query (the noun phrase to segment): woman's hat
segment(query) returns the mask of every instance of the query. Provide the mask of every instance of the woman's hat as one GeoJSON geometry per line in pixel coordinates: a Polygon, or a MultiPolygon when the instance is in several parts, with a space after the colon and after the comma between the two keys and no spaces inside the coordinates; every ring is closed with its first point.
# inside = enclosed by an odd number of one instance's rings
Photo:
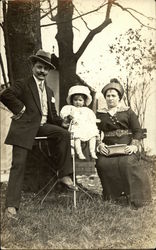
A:
{"type": "Polygon", "coordinates": [[[86,102],[86,106],[89,106],[92,101],[92,97],[91,97],[89,88],[85,86],[79,85],[75,85],[77,86],[73,86],[69,89],[68,96],[66,99],[67,103],[70,104],[71,104],[71,99],[72,95],[78,94],[82,94],[86,96],[87,97],[86,102]]]}
{"type": "Polygon", "coordinates": [[[28,58],[33,62],[39,61],[43,62],[49,66],[50,66],[51,69],[55,69],[55,67],[51,62],[51,54],[49,52],[45,52],[45,51],[40,49],[40,50],[37,51],[36,55],[33,55],[28,58]]]}
{"type": "Polygon", "coordinates": [[[107,90],[112,89],[114,89],[118,92],[120,99],[121,100],[123,96],[124,92],[123,86],[118,82],[120,81],[111,81],[110,83],[106,84],[102,90],[103,91],[101,91],[105,98],[106,96],[106,94],[107,90]]]}

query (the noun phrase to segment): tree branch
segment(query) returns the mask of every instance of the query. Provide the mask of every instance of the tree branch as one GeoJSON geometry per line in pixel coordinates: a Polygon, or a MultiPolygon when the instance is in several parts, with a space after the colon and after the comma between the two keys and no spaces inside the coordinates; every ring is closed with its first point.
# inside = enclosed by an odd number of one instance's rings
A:
{"type": "Polygon", "coordinates": [[[144,17],[145,17],[150,20],[155,20],[156,18],[151,17],[147,16],[144,14],[132,8],[129,8],[128,6],[127,10],[131,10],[143,16],[144,17]]]}
{"type": "MultiPolygon", "coordinates": [[[[106,3],[105,3],[101,5],[97,8],[93,10],[82,14],[73,18],[72,17],[72,21],[82,17],[83,16],[89,15],[90,14],[96,12],[102,8],[106,5],[108,4],[106,3]]],[[[66,23],[64,22],[59,22],[61,23],[54,22],[56,23],[52,23],[41,25],[41,28],[44,27],[56,25],[62,23],[66,23]]]]}
{"type": "MultiPolygon", "coordinates": [[[[146,25],[139,20],[135,15],[131,13],[132,12],[128,10],[132,10],[139,14],[141,14],[141,13],[138,12],[133,9],[129,8],[126,8],[121,5],[118,3],[113,2],[115,3],[113,4],[120,8],[124,11],[128,12],[136,21],[137,19],[137,22],[141,24],[143,26],[150,29],[156,30],[156,28],[148,26],[149,25],[146,25]]],[[[142,14],[144,16],[146,17],[146,16],[142,14]]]]}
{"type": "Polygon", "coordinates": [[[114,2],[114,0],[108,0],[108,4],[106,12],[106,16],[104,22],[100,25],[91,31],[86,38],[75,55],[75,60],[77,61],[81,56],[85,50],[88,45],[94,37],[95,35],[99,33],[105,28],[112,22],[110,18],[110,11],[112,6],[112,2],[114,2]]]}
{"type": "MultiPolygon", "coordinates": [[[[82,14],[73,18],[72,20],[75,20],[82,17],[83,16],[85,16],[90,14],[96,12],[108,4],[109,3],[105,3],[101,5],[95,9],[88,12],[82,14]]],[[[111,0],[107,0],[109,1],[111,0]]]]}
{"type": "MultiPolygon", "coordinates": [[[[50,13],[51,15],[50,21],[51,20],[52,21],[56,21],[56,18],[52,15],[52,11],[56,10],[57,8],[57,6],[56,6],[53,8],[52,9],[50,5],[50,10],[46,12],[42,9],[41,8],[42,12],[46,13],[42,15],[40,19],[42,19],[49,15],[50,13]]],[[[49,1],[48,0],[48,2],[49,2],[49,1]]]]}
{"type": "Polygon", "coordinates": [[[81,18],[85,25],[88,30],[91,31],[91,29],[89,28],[87,23],[82,16],[82,14],[80,14],[80,13],[76,7],[74,6],[76,5],[73,5],[75,9],[81,18]]]}
{"type": "Polygon", "coordinates": [[[108,0],[108,6],[107,7],[105,20],[108,20],[110,16],[110,12],[112,5],[115,1],[116,0],[108,0]]]}

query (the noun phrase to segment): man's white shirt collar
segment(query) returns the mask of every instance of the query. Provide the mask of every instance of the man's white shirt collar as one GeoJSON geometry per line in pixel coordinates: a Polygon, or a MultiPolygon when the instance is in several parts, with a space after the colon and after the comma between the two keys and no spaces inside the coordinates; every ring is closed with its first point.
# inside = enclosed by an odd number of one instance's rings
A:
{"type": "Polygon", "coordinates": [[[43,84],[44,80],[39,80],[34,74],[33,76],[34,78],[36,83],[39,85],[42,81],[43,84]]]}

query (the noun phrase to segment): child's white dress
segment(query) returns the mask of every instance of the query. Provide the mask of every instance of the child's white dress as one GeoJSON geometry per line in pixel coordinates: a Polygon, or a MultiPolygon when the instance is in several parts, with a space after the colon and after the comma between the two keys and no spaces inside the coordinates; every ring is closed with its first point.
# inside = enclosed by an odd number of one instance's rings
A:
{"type": "Polygon", "coordinates": [[[66,105],[61,109],[60,114],[61,118],[63,118],[69,115],[73,116],[74,118],[74,122],[72,126],[72,131],[74,134],[74,138],[80,138],[81,141],[87,141],[91,139],[91,138],[99,135],[99,133],[98,129],[96,125],[96,117],[94,113],[90,108],[86,107],[76,107],[72,105],[66,105]]]}

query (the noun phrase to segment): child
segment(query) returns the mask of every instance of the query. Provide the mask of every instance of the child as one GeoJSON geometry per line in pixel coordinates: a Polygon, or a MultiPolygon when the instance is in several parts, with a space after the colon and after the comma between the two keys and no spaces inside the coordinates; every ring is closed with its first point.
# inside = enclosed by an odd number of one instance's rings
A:
{"type": "Polygon", "coordinates": [[[71,132],[73,132],[75,150],[78,156],[78,158],[83,160],[86,159],[82,151],[81,145],[81,141],[89,141],[89,149],[91,156],[93,159],[97,159],[96,152],[95,154],[96,142],[96,137],[99,136],[99,132],[96,125],[96,117],[93,111],[89,108],[87,106],[91,103],[92,99],[90,92],[88,87],[79,85],[77,85],[70,88],[68,94],[67,101],[68,105],[65,105],[60,112],[60,116],[64,119],[64,127],[68,127],[71,120],[71,132]]]}

